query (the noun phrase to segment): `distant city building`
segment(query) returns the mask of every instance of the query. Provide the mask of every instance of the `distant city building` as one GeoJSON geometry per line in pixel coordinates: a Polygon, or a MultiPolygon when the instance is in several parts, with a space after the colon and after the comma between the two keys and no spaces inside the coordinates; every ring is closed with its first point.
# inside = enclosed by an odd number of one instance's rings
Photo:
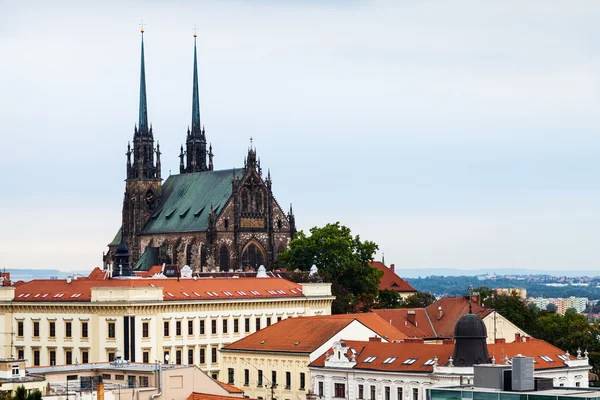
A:
{"type": "Polygon", "coordinates": [[[569,309],[575,309],[575,311],[579,313],[583,312],[586,308],[588,303],[588,299],[581,297],[557,298],[547,298],[540,297],[536,298],[530,298],[529,302],[535,305],[542,310],[546,310],[549,304],[553,304],[556,308],[556,312],[562,315],[569,309]]]}
{"type": "Polygon", "coordinates": [[[35,280],[17,283],[13,286],[0,286],[0,358],[27,359],[27,366],[50,366],[114,361],[119,357],[123,360],[146,363],[156,361],[179,364],[198,365],[215,377],[219,377],[220,365],[219,348],[286,318],[330,314],[332,300],[330,283],[294,283],[281,278],[246,278],[233,276],[229,278],[110,278],[97,268],[87,277],[63,280],[35,280]]]}
{"type": "Polygon", "coordinates": [[[526,300],[527,296],[527,290],[524,288],[496,288],[494,290],[497,296],[498,295],[503,295],[508,296],[513,295],[519,297],[523,300],[526,300]]]}
{"type": "Polygon", "coordinates": [[[445,339],[453,339],[456,325],[460,318],[471,311],[483,320],[489,334],[487,339],[488,343],[494,343],[495,339],[503,339],[508,343],[529,335],[494,310],[483,307],[479,304],[479,295],[467,296],[462,297],[446,297],[439,300],[425,308],[405,309],[376,309],[372,311],[379,315],[410,338],[421,338],[428,342],[435,342],[440,343],[445,339]]]}

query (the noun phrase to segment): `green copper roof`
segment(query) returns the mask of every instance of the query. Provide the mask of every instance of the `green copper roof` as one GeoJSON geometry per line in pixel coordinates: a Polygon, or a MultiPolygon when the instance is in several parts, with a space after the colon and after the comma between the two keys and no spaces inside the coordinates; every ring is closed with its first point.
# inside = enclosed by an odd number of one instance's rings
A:
{"type": "Polygon", "coordinates": [[[153,265],[158,265],[158,261],[159,249],[158,247],[152,247],[148,246],[140,258],[134,266],[133,270],[138,271],[148,271],[153,265]]]}
{"type": "Polygon", "coordinates": [[[116,247],[117,246],[120,244],[122,235],[122,228],[119,228],[118,232],[116,234],[111,243],[108,244],[109,247],[114,246],[116,247]]]}
{"type": "Polygon", "coordinates": [[[237,179],[241,178],[244,173],[242,169],[197,172],[170,176],[162,186],[162,198],[160,203],[142,231],[143,234],[190,232],[207,231],[208,221],[212,205],[218,214],[232,195],[232,180],[234,172],[237,179]]]}
{"type": "Polygon", "coordinates": [[[140,132],[146,134],[148,133],[148,122],[147,109],[146,92],[145,69],[144,50],[143,31],[142,31],[141,54],[140,86],[139,113],[139,123],[138,127],[140,132]]]}
{"type": "Polygon", "coordinates": [[[194,35],[194,54],[193,77],[193,98],[192,121],[192,135],[197,134],[201,131],[200,119],[199,104],[198,83],[197,60],[196,42],[196,38],[194,35]]]}

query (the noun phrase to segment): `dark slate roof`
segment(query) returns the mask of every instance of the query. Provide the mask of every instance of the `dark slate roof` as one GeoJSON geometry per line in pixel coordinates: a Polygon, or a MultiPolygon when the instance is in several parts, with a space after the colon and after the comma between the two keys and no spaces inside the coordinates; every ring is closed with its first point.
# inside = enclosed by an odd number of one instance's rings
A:
{"type": "Polygon", "coordinates": [[[118,232],[116,234],[111,243],[108,244],[109,247],[116,246],[114,247],[118,246],[121,241],[122,235],[122,228],[119,228],[118,232]]]}
{"type": "Polygon", "coordinates": [[[159,247],[154,247],[148,246],[140,258],[134,266],[133,270],[138,271],[148,271],[152,267],[159,264],[159,247]]]}
{"type": "Polygon", "coordinates": [[[207,230],[211,204],[218,214],[232,195],[232,180],[234,172],[237,179],[241,178],[244,173],[243,169],[198,172],[170,176],[162,186],[162,199],[155,212],[151,217],[144,228],[142,234],[193,232],[201,232],[207,230]]]}

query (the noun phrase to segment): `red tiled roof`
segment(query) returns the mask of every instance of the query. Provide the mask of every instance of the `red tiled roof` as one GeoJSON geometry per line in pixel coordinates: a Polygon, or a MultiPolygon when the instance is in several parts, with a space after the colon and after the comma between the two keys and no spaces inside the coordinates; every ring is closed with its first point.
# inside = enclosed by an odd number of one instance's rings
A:
{"type": "Polygon", "coordinates": [[[221,381],[216,380],[217,383],[226,390],[230,393],[244,393],[244,391],[234,386],[221,381]]]}
{"type": "MultiPolygon", "coordinates": [[[[190,396],[188,396],[187,400],[228,400],[241,398],[243,397],[237,396],[226,396],[209,394],[193,392],[190,396]]],[[[253,400],[254,399],[244,398],[245,399],[253,400]]]]}
{"type": "Polygon", "coordinates": [[[274,352],[310,353],[316,350],[353,321],[358,321],[381,336],[393,340],[399,340],[407,337],[372,312],[362,314],[347,314],[291,318],[285,319],[224,347],[223,350],[240,350],[274,352]]]}
{"type": "Polygon", "coordinates": [[[99,279],[104,279],[106,273],[99,268],[97,267],[95,267],[90,274],[89,273],[88,279],[98,280],[99,279]]]}
{"type": "Polygon", "coordinates": [[[69,284],[66,280],[33,280],[16,286],[14,301],[20,301],[35,302],[39,301],[78,302],[89,302],[91,298],[91,289],[99,287],[150,287],[163,288],[163,300],[168,301],[177,301],[243,299],[297,297],[302,297],[301,285],[279,278],[219,278],[177,279],[173,278],[155,279],[115,279],[97,280],[85,278],[72,280],[69,284]]]}
{"type": "Polygon", "coordinates": [[[376,309],[372,311],[389,323],[408,337],[413,338],[436,338],[437,336],[430,320],[424,308],[417,308],[415,309],[376,309]],[[409,320],[408,315],[409,312],[414,312],[414,323],[409,320]]]}
{"type": "MultiPolygon", "coordinates": [[[[433,372],[433,365],[425,365],[428,361],[432,362],[434,358],[438,357],[438,365],[443,366],[447,365],[454,351],[454,344],[395,343],[356,341],[345,341],[347,346],[355,349],[357,356],[355,369],[375,370],[405,372],[433,372]],[[411,364],[403,364],[410,358],[417,359],[411,364]],[[366,358],[376,356],[372,362],[365,363],[366,358]],[[389,357],[396,357],[392,362],[384,363],[389,357]]],[[[565,363],[557,355],[563,356],[565,352],[542,340],[530,339],[526,342],[488,344],[488,350],[490,357],[494,356],[497,364],[504,363],[504,357],[510,358],[519,354],[530,357],[534,357],[535,362],[534,368],[538,370],[565,367],[565,363]],[[551,357],[552,362],[548,362],[542,359],[541,356],[551,357]]],[[[327,355],[326,352],[309,365],[316,367],[324,367],[324,362],[327,355]]],[[[575,359],[572,355],[569,359],[575,359]]]]}
{"type": "Polygon", "coordinates": [[[411,292],[418,292],[409,284],[402,278],[380,261],[374,261],[369,263],[372,266],[383,272],[379,286],[380,291],[386,289],[402,293],[411,292]]]}
{"type": "MultiPolygon", "coordinates": [[[[468,296],[464,297],[448,297],[442,298],[425,308],[426,311],[432,323],[438,338],[452,338],[456,324],[461,317],[469,313],[469,303],[468,296]],[[438,311],[441,306],[441,318],[438,318],[438,311]]],[[[482,319],[493,311],[492,310],[481,306],[476,302],[471,302],[472,313],[477,315],[482,319]]]]}
{"type": "Polygon", "coordinates": [[[145,271],[135,271],[136,276],[138,276],[146,278],[151,277],[162,272],[163,266],[159,265],[155,265],[157,266],[152,266],[149,270],[145,271]]]}

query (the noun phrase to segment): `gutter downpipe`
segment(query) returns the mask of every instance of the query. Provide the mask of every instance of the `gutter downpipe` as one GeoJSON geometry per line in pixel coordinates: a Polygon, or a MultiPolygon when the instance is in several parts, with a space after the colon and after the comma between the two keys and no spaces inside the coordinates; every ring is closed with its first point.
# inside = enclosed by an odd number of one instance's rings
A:
{"type": "MultiPolygon", "coordinates": [[[[156,373],[156,377],[158,382],[158,393],[152,394],[151,397],[152,400],[157,398],[161,396],[162,394],[162,365],[161,363],[157,363],[158,365],[158,369],[156,373]]],[[[156,388],[145,388],[143,389],[138,389],[137,394],[137,400],[140,400],[140,392],[143,392],[156,390],[156,388]]]]}

